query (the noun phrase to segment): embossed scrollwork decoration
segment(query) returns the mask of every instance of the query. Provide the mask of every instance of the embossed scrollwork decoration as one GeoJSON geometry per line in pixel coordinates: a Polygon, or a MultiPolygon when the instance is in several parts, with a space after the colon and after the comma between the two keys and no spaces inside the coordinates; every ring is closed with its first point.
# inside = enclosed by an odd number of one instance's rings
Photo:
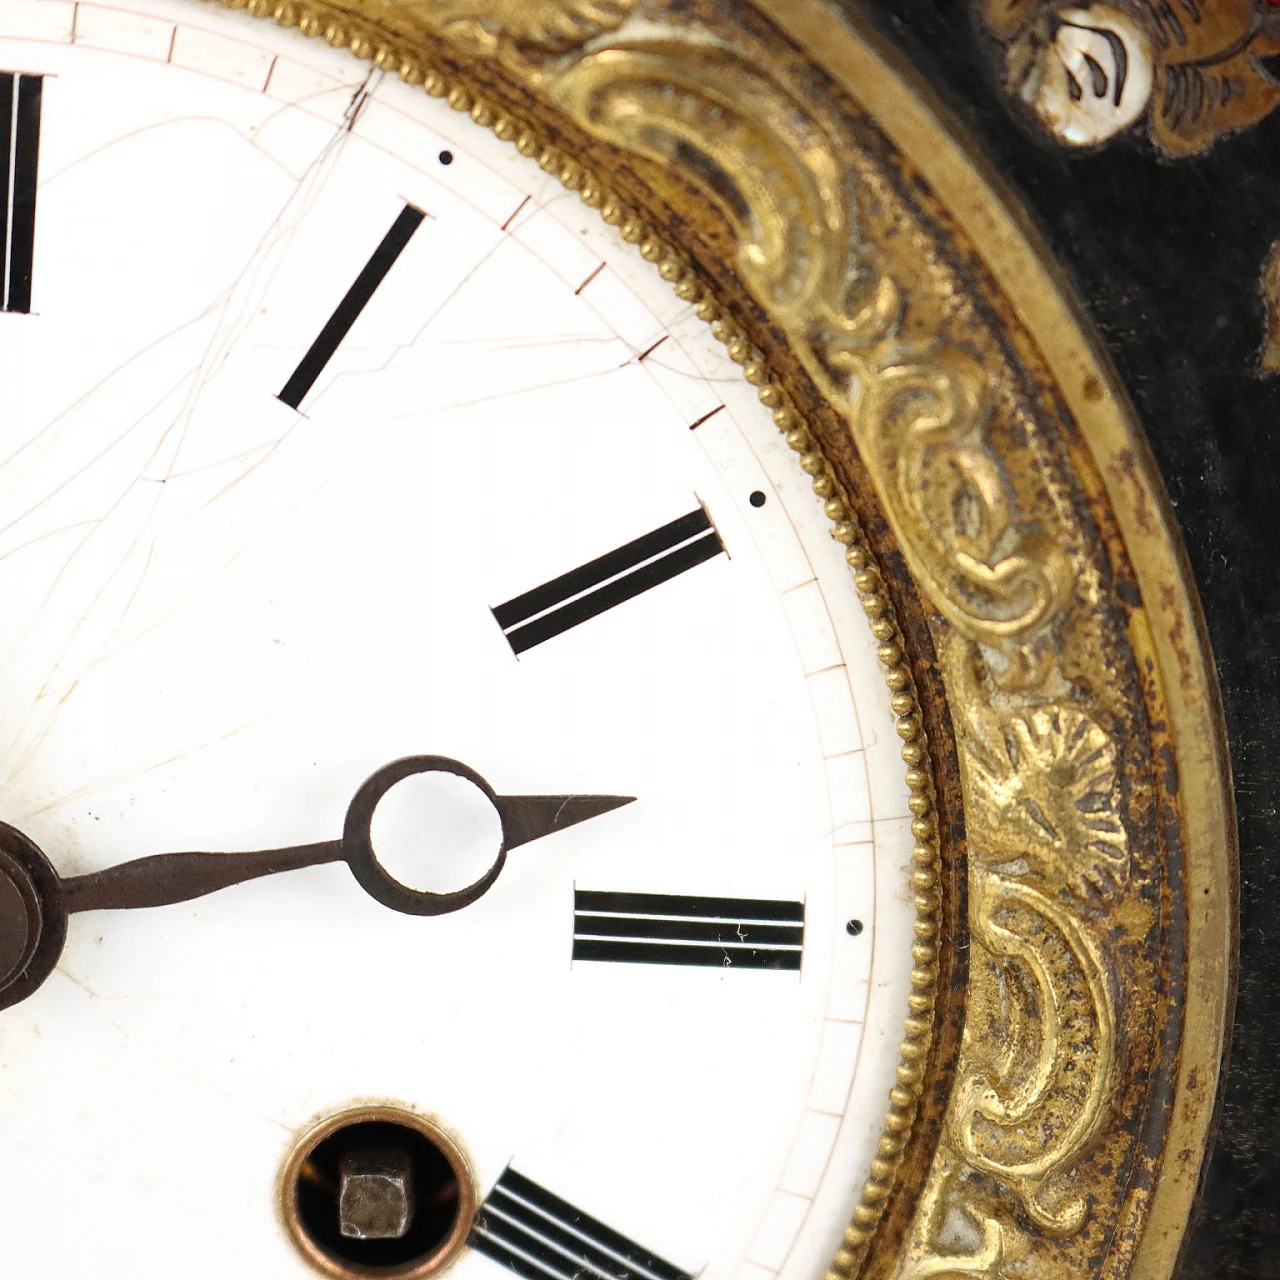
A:
{"type": "Polygon", "coordinates": [[[952,1131],[956,1144],[972,1168],[992,1174],[1016,1190],[1032,1220],[1047,1232],[1064,1235],[1080,1228],[1087,1210],[1086,1197],[1055,1176],[1069,1167],[1101,1120],[1115,1054],[1114,1002],[1100,945],[1060,902],[1018,881],[992,875],[979,875],[972,918],[975,939],[998,963],[1006,1006],[999,1059],[967,1065],[954,1093],[952,1131]]]}
{"type": "Polygon", "coordinates": [[[730,51],[708,42],[653,41],[635,45],[615,45],[581,58],[556,80],[552,93],[564,108],[593,132],[650,158],[694,173],[736,226],[739,269],[773,311],[806,330],[817,351],[836,343],[838,337],[882,333],[896,314],[896,295],[874,300],[869,311],[854,300],[862,281],[850,249],[854,242],[850,182],[827,138],[802,110],[780,99],[776,85],[730,51]]]}
{"type": "Polygon", "coordinates": [[[638,0],[432,0],[427,4],[420,3],[404,5],[412,19],[422,23],[459,45],[484,57],[498,56],[511,65],[531,69],[549,57],[577,48],[599,35],[617,30],[636,8],[638,0]]]}
{"type": "Polygon", "coordinates": [[[1002,660],[996,679],[1006,687],[1023,688],[1043,681],[1049,660],[1048,629],[1064,609],[1071,589],[1071,563],[1043,530],[1020,524],[1009,485],[982,438],[986,377],[980,365],[955,348],[940,348],[917,362],[865,367],[856,410],[864,426],[871,467],[891,489],[904,515],[904,538],[914,571],[927,583],[930,598],[959,631],[984,645],[1002,660]]]}

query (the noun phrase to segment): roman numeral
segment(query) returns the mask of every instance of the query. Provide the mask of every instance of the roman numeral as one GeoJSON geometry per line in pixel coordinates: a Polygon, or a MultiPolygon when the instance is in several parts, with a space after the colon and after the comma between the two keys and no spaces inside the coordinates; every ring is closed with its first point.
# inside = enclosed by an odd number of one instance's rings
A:
{"type": "Polygon", "coordinates": [[[406,205],[278,395],[278,399],[296,410],[342,342],[425,218],[424,212],[410,205],[406,205]]]}
{"type": "Polygon", "coordinates": [[[469,1240],[471,1246],[526,1280],[692,1280],[691,1276],[509,1168],[505,1170],[476,1217],[469,1240]]]}
{"type": "Polygon", "coordinates": [[[656,894],[575,891],[573,958],[577,960],[797,971],[801,968],[804,927],[804,904],[800,902],[656,894]]]}
{"type": "Polygon", "coordinates": [[[30,313],[31,307],[39,140],[42,97],[42,76],[16,73],[0,73],[0,302],[0,310],[17,313],[30,313]]]}
{"type": "Polygon", "coordinates": [[[491,610],[517,655],[667,581],[724,551],[723,544],[705,512],[701,508],[491,610]]]}

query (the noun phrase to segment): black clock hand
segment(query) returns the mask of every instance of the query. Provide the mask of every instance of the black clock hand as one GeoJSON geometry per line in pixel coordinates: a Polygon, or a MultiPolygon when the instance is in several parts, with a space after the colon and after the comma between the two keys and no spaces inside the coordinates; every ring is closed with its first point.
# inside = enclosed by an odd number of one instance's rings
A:
{"type": "MultiPolygon", "coordinates": [[[[96,910],[134,909],[176,904],[257,878],[348,859],[344,839],[332,841],[253,852],[182,852],[145,856],[94,873],[63,879],[64,903],[67,914],[96,910]]],[[[565,795],[539,796],[494,796],[493,800],[503,823],[503,847],[506,851],[630,803],[633,797],[565,795]]]]}
{"type": "Polygon", "coordinates": [[[390,762],[361,785],[347,811],[342,837],[338,840],[245,853],[183,852],[142,857],[95,873],[62,879],[39,848],[19,830],[0,822],[0,1009],[17,1003],[38,988],[58,964],[69,914],[93,910],[144,908],[178,903],[256,878],[344,860],[361,886],[382,905],[410,915],[438,915],[456,911],[479,899],[496,881],[510,850],[630,803],[635,797],[564,795],[540,796],[499,796],[478,773],[457,761],[437,756],[416,756],[390,762]],[[468,780],[484,792],[501,818],[502,843],[490,870],[470,885],[447,894],[416,890],[392,878],[376,857],[370,834],[373,814],[382,797],[400,780],[425,772],[447,772],[468,780]]]}
{"type": "Polygon", "coordinates": [[[97,872],[62,880],[67,914],[96,910],[134,909],[176,904],[257,878],[343,859],[343,842],[339,841],[244,853],[186,852],[154,855],[138,858],[97,872]]]}

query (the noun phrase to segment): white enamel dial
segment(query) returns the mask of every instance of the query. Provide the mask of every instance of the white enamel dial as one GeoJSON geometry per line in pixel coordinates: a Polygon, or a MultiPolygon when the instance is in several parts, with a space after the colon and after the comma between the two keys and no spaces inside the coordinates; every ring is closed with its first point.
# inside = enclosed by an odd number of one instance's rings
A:
{"type": "MultiPolygon", "coordinates": [[[[373,1101],[430,1114],[465,1153],[482,1204],[510,1169],[687,1274],[715,1280],[809,1280],[831,1260],[870,1163],[893,1078],[911,971],[910,813],[889,698],[841,550],[794,457],[718,343],[637,252],[529,161],[440,102],[323,45],[237,13],[151,0],[126,8],[49,0],[5,0],[0,9],[0,89],[9,86],[4,307],[0,322],[0,818],[29,836],[65,878],[169,850],[253,851],[337,839],[355,789],[388,761],[425,752],[464,761],[502,795],[608,795],[635,801],[514,849],[492,888],[464,910],[429,918],[389,911],[339,863],[256,880],[175,906],[72,914],[58,968],[0,1022],[0,1251],[13,1275],[220,1278],[312,1275],[278,1220],[275,1185],[296,1136],[333,1111],[373,1101]],[[19,198],[34,148],[39,175],[33,220],[19,198]]],[[[457,890],[492,861],[495,829],[423,863],[413,838],[448,818],[442,790],[404,783],[378,813],[373,836],[389,869],[421,890],[457,890]]],[[[460,1280],[505,1280],[504,1263],[469,1245],[455,1262],[460,1280]]]]}

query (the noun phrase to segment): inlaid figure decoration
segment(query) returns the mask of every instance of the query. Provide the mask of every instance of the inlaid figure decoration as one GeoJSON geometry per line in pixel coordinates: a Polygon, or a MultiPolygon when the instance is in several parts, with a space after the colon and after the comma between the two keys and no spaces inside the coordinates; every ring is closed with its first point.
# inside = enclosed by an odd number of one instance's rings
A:
{"type": "Polygon", "coordinates": [[[1173,157],[1200,152],[1222,136],[1255,125],[1280,104],[1280,84],[1263,62],[1280,51],[1280,10],[1265,0],[1119,0],[1083,5],[1051,0],[984,0],[984,21],[1005,47],[1005,87],[1029,106],[1041,124],[1060,141],[1078,147],[1100,146],[1131,126],[1145,126],[1156,146],[1173,157]]]}

